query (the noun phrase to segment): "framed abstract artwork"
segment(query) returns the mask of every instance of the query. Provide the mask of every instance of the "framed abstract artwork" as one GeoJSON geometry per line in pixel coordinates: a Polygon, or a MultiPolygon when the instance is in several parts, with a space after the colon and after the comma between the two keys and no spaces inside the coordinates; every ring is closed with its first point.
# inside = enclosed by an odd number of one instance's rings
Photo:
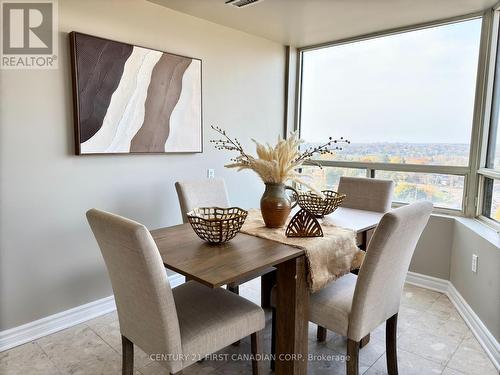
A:
{"type": "Polygon", "coordinates": [[[132,45],[71,31],[70,38],[74,104],[75,140],[76,154],[167,153],[191,153],[202,152],[202,64],[201,60],[132,45]]]}

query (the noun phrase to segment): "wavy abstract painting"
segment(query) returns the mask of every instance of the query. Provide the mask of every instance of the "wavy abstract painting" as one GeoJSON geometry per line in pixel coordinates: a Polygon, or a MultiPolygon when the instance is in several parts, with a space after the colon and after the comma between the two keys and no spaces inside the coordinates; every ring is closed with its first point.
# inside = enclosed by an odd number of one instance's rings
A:
{"type": "Polygon", "coordinates": [[[158,51],[109,40],[72,31],[70,35],[72,58],[75,123],[76,154],[139,153],[202,152],[201,60],[158,51]]]}

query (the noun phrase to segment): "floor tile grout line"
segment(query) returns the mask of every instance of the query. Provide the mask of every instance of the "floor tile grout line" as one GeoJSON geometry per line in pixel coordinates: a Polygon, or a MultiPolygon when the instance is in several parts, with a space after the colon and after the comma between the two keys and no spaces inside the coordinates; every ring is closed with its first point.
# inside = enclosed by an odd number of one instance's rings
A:
{"type": "MultiPolygon", "coordinates": [[[[412,328],[420,332],[425,332],[425,329],[420,329],[415,327],[415,323],[427,313],[429,313],[435,317],[437,316],[444,322],[453,322],[453,313],[449,314],[451,316],[444,317],[437,314],[433,314],[429,310],[438,303],[441,297],[447,295],[441,293],[423,310],[410,305],[401,305],[413,310],[416,314],[409,314],[413,317],[407,320],[408,328],[412,328]]],[[[441,374],[447,369],[463,373],[459,370],[448,366],[459,350],[465,343],[471,334],[471,330],[467,327],[466,333],[457,335],[459,339],[455,348],[448,359],[443,363],[437,362],[437,360],[429,358],[405,349],[398,349],[398,351],[409,353],[415,356],[437,364],[443,367],[441,374]]],[[[97,329],[86,323],[81,324],[88,328],[114,352],[119,355],[120,352],[98,333],[97,329]]],[[[38,340],[32,341],[49,360],[56,370],[58,374],[62,375],[63,372],[41,345],[38,340]]],[[[222,362],[208,373],[211,375],[220,375],[221,371],[226,364],[222,362]]],[[[379,360],[385,355],[386,351],[383,351],[367,368],[363,373],[364,374],[370,371],[379,360]]],[[[152,365],[153,361],[135,370],[138,375],[141,374],[145,367],[152,365]]],[[[247,291],[254,297],[255,292],[259,292],[252,286],[248,286],[247,291]]],[[[471,346],[471,351],[485,355],[485,351],[471,346]]],[[[446,337],[446,334],[433,335],[440,338],[446,337]]],[[[341,354],[336,350],[330,349],[332,353],[336,353],[341,354]]],[[[456,312],[454,305],[452,310],[456,312]]],[[[475,339],[474,335],[470,336],[475,339]]],[[[489,364],[491,362],[488,357],[489,364]]],[[[113,324],[110,321],[109,325],[113,324]]]]}
{"type": "MultiPolygon", "coordinates": [[[[398,347],[398,349],[417,356],[421,358],[432,362],[437,364],[442,365],[441,363],[436,360],[411,351],[410,350],[400,349],[398,347]]],[[[462,341],[460,341],[460,342],[457,346],[457,347],[453,352],[450,357],[451,358],[447,360],[445,365],[443,366],[446,367],[447,367],[448,362],[449,362],[458,349],[458,348],[461,344],[462,341]]],[[[438,337],[440,337],[436,335],[434,335],[432,336],[438,337]]],[[[418,330],[420,331],[418,332],[423,332],[425,331],[418,330]]],[[[425,332],[426,334],[431,335],[427,332],[425,332]]],[[[412,328],[416,330],[418,329],[412,328]]],[[[460,339],[463,340],[464,338],[460,339]]]]}
{"type": "MultiPolygon", "coordinates": [[[[459,349],[463,344],[467,338],[467,334],[472,332],[467,326],[467,332],[462,335],[458,344],[448,360],[447,360],[445,364],[442,373],[448,368],[457,372],[462,373],[460,370],[448,366],[450,362],[459,349]]],[[[424,357],[416,353],[406,350],[405,351],[413,354],[430,361],[437,363],[437,362],[429,358],[424,357]]],[[[478,350],[471,348],[471,350],[477,353],[484,354],[484,350],[478,350]]],[[[452,317],[451,315],[447,318],[442,320],[446,322],[452,321],[452,317]]],[[[436,303],[440,297],[439,297],[429,306],[429,310],[436,303]]],[[[438,316],[438,314],[434,314],[430,311],[425,311],[427,312],[422,312],[423,314],[428,313],[434,316],[438,316]]],[[[423,333],[425,331],[413,326],[412,328],[423,333]]],[[[458,313],[457,309],[452,305],[453,311],[458,313]]],[[[439,293],[444,296],[445,296],[449,299],[444,293],[439,293]]],[[[434,336],[439,337],[439,334],[434,336]]],[[[472,338],[475,338],[474,334],[472,338]]],[[[464,323],[462,317],[462,322],[464,323]]]]}
{"type": "MultiPolygon", "coordinates": [[[[428,332],[428,331],[421,329],[420,329],[416,327],[411,327],[411,329],[413,329],[422,333],[430,334],[431,335],[437,337],[439,337],[439,335],[431,333],[428,332]]],[[[460,338],[460,341],[464,339],[465,338],[465,334],[464,336],[460,338]]]]}
{"type": "MultiPolygon", "coordinates": [[[[118,354],[121,359],[121,350],[120,352],[103,338],[100,334],[89,325],[85,323],[84,323],[92,332],[96,334],[99,338],[116,353],[118,354]]],[[[152,361],[151,362],[144,365],[134,370],[142,374],[141,370],[155,362],[152,361]]],[[[134,366],[135,368],[135,363],[134,366]]]]}
{"type": "MultiPolygon", "coordinates": [[[[437,365],[442,366],[443,366],[443,371],[442,369],[441,374],[446,369],[447,365],[443,365],[443,364],[434,360],[423,356],[419,354],[413,352],[409,350],[399,349],[400,348],[397,349],[398,353],[398,358],[399,356],[399,352],[405,352],[411,354],[427,361],[429,361],[437,365]]],[[[384,350],[384,353],[367,369],[363,374],[366,374],[375,364],[386,352],[384,350]]]]}
{"type": "Polygon", "coordinates": [[[464,336],[454,351],[450,357],[450,358],[447,362],[445,367],[448,367],[449,362],[450,362],[458,350],[465,340],[465,336],[464,336]]]}
{"type": "MultiPolygon", "coordinates": [[[[446,367],[450,368],[452,370],[460,372],[458,373],[462,373],[460,370],[452,367],[450,367],[447,365],[450,363],[454,356],[462,345],[466,339],[466,337],[464,337],[446,364],[446,367]]],[[[477,353],[484,354],[487,358],[490,363],[495,367],[491,362],[491,361],[483,350],[480,351],[470,348],[470,350],[477,353]]]]}
{"type": "Polygon", "coordinates": [[[109,343],[95,330],[90,326],[87,324],[85,324],[95,335],[99,337],[99,339],[105,343],[108,346],[116,353],[120,355],[123,354],[117,350],[109,343]]]}
{"type": "Polygon", "coordinates": [[[432,359],[429,358],[424,356],[417,353],[415,353],[409,350],[399,349],[398,348],[398,352],[400,350],[404,352],[409,353],[416,356],[420,358],[431,362],[435,364],[437,364],[441,366],[444,366],[443,369],[447,366],[445,365],[444,365],[436,360],[432,359]]]}
{"type": "MultiPolygon", "coordinates": [[[[398,349],[398,351],[402,350],[401,351],[409,353],[434,363],[438,365],[443,366],[443,369],[441,373],[445,370],[446,366],[438,362],[428,358],[422,356],[416,353],[410,352],[412,351],[402,349],[398,349]]],[[[383,357],[386,352],[385,350],[363,373],[364,374],[368,373],[371,368],[383,357]]],[[[432,301],[432,302],[429,307],[429,309],[434,305],[441,296],[445,295],[444,293],[436,292],[440,294],[432,301]]],[[[410,320],[410,321],[414,322],[419,318],[425,314],[425,311],[416,310],[419,311],[420,316],[410,320]]],[[[464,336],[459,344],[460,346],[461,342],[465,339],[465,336],[464,336]]],[[[333,349],[332,352],[336,353],[333,349]]],[[[422,329],[418,331],[422,332],[422,329]]],[[[458,345],[457,348],[455,351],[458,350],[458,345]]],[[[448,360],[447,364],[450,361],[448,360]]],[[[450,359],[451,361],[451,356],[450,359]]]]}
{"type": "MultiPolygon", "coordinates": [[[[444,367],[441,373],[446,369],[449,362],[458,349],[465,339],[465,334],[460,340],[458,345],[448,360],[444,365],[441,363],[413,352],[409,350],[399,349],[398,347],[398,352],[401,351],[409,353],[439,365],[444,367]]],[[[440,294],[433,300],[426,312],[424,311],[416,310],[419,311],[419,316],[415,318],[411,319],[411,322],[415,322],[423,316],[438,300],[441,296],[445,296],[445,293],[436,292],[440,294]]],[[[368,372],[383,355],[385,351],[364,373],[368,372]]],[[[420,332],[424,332],[424,331],[414,327],[412,328],[420,332]]],[[[450,321],[451,317],[442,320],[450,321]]]]}
{"type": "Polygon", "coordinates": [[[373,363],[369,366],[365,372],[362,373],[365,374],[374,366],[376,362],[382,358],[386,352],[385,350],[373,363]]]}
{"type": "Polygon", "coordinates": [[[46,355],[48,359],[53,365],[57,370],[59,373],[61,375],[63,374],[62,370],[57,365],[57,363],[52,360],[51,356],[49,356],[49,355],[37,341],[39,340],[36,340],[32,342],[38,346],[42,352],[46,355]]]}
{"type": "MultiPolygon", "coordinates": [[[[445,363],[443,371],[447,368],[449,363],[458,350],[465,340],[466,338],[467,333],[466,333],[461,337],[460,341],[448,360],[445,363]]],[[[442,320],[446,322],[452,321],[451,320],[451,316],[449,317],[442,320]]],[[[420,329],[417,327],[413,327],[413,329],[414,329],[421,332],[425,332],[426,331],[420,329]]],[[[423,314],[428,313],[434,316],[437,316],[437,314],[432,314],[432,312],[428,311],[423,314]]],[[[437,302],[437,298],[431,305],[428,310],[437,302]]],[[[426,358],[421,356],[416,353],[410,353],[417,355],[422,358],[426,358]]],[[[453,307],[453,310],[456,311],[456,307],[453,307]]],[[[469,331],[471,330],[467,327],[466,326],[468,332],[469,331]]],[[[440,336],[436,335],[434,336],[438,337],[440,336]]],[[[444,295],[446,294],[441,294],[444,295]]]]}
{"type": "MultiPolygon", "coordinates": [[[[109,347],[111,348],[113,352],[115,352],[118,356],[121,361],[122,354],[123,353],[119,352],[109,343],[95,330],[89,325],[85,323],[82,323],[86,326],[102,341],[109,347]]],[[[144,368],[146,366],[144,366],[140,368],[144,368]]]]}
{"type": "MultiPolygon", "coordinates": [[[[438,316],[437,314],[433,314],[429,311],[431,307],[435,304],[440,297],[438,297],[431,305],[427,311],[422,311],[421,314],[420,318],[427,313],[428,313],[434,316],[438,316]]],[[[426,331],[418,328],[419,327],[411,327],[414,329],[420,332],[421,332],[430,333],[426,331]]],[[[441,319],[445,322],[449,322],[452,321],[451,316],[445,319],[441,319]]],[[[464,334],[460,340],[459,346],[465,338],[466,334],[464,334]]],[[[453,310],[458,313],[455,307],[453,306],[452,305],[453,310]]],[[[471,330],[466,326],[467,332],[471,330]]],[[[443,296],[447,296],[443,293],[439,293],[443,296]]],[[[417,320],[412,320],[413,323],[417,320]]],[[[465,321],[464,323],[462,318],[462,321],[465,325],[465,321]]],[[[437,335],[433,335],[437,337],[439,336],[437,335]]]]}
{"type": "Polygon", "coordinates": [[[369,367],[370,368],[386,353],[386,350],[384,350],[376,359],[369,367]]]}
{"type": "MultiPolygon", "coordinates": [[[[85,325],[94,333],[106,344],[116,353],[117,353],[120,357],[122,353],[120,352],[103,338],[98,332],[89,325],[85,323],[83,324],[85,325]]],[[[155,363],[155,361],[151,361],[151,362],[144,365],[135,370],[136,371],[142,374],[141,370],[155,363]]],[[[223,365],[219,365],[219,366],[215,368],[217,369],[223,365]]]]}

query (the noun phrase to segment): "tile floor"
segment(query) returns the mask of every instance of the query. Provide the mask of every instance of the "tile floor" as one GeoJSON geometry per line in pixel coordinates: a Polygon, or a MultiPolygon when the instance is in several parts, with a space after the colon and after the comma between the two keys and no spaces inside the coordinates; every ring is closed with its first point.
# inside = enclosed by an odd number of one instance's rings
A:
{"type": "MultiPolygon", "coordinates": [[[[423,375],[428,374],[461,375],[465,374],[498,375],[497,371],[446,296],[410,285],[406,285],[399,316],[398,347],[399,373],[403,375],[423,375]]],[[[88,322],[0,353],[0,375],[61,375],[66,374],[79,375],[120,374],[121,362],[121,348],[119,328],[115,312],[88,322]]],[[[345,339],[330,332],[325,343],[316,343],[316,326],[311,323],[309,333],[309,352],[320,358],[308,363],[309,374],[345,374],[345,363],[341,359],[345,351],[345,339]]],[[[386,374],[384,334],[386,330],[383,325],[372,333],[371,343],[360,351],[360,373],[368,375],[386,374]]],[[[226,361],[206,360],[184,370],[185,375],[200,374],[207,375],[252,374],[249,361],[226,361]]],[[[136,375],[163,375],[167,372],[157,363],[151,361],[145,353],[136,349],[136,375]]],[[[259,281],[255,280],[240,287],[241,295],[259,304],[260,298],[259,281]]],[[[230,346],[221,352],[229,354],[251,353],[249,339],[245,339],[238,347],[230,346]]],[[[270,313],[267,313],[268,323],[264,337],[264,350],[270,351],[270,313]]],[[[265,363],[266,373],[269,366],[265,363]]]]}

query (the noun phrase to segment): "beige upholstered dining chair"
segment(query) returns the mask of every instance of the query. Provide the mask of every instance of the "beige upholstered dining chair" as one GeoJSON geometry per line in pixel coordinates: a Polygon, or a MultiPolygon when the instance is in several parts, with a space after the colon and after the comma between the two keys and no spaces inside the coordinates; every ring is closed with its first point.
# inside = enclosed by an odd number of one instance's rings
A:
{"type": "Polygon", "coordinates": [[[427,223],[433,207],[430,202],[418,202],[394,210],[385,214],[381,220],[369,244],[364,261],[357,276],[351,273],[345,275],[318,292],[311,294],[310,299],[309,320],[347,338],[347,354],[350,358],[346,363],[347,375],[358,375],[358,357],[361,340],[382,323],[386,321],[386,350],[388,375],[398,374],[396,342],[397,318],[406,275],[417,243],[427,223]]]}
{"type": "MultiPolygon", "coordinates": [[[[230,205],[225,180],[214,178],[208,179],[176,182],[175,185],[178,196],[183,222],[187,223],[188,221],[186,213],[198,207],[230,207],[230,205]]],[[[262,271],[257,274],[252,274],[245,278],[228,284],[228,290],[239,295],[239,285],[258,277],[275,271],[275,268],[271,267],[262,271]]],[[[267,278],[271,280],[269,290],[274,283],[274,276],[270,274],[267,278]]]]}
{"type": "MultiPolygon", "coordinates": [[[[115,298],[122,337],[122,374],[133,375],[133,349],[135,344],[147,353],[158,359],[171,374],[179,374],[185,368],[207,355],[215,352],[246,336],[251,335],[252,353],[257,354],[260,349],[261,332],[265,324],[264,312],[260,307],[247,300],[221,288],[212,289],[195,282],[189,282],[171,289],[160,254],[150,233],[143,225],[125,218],[92,208],[87,213],[87,218],[101,250],[110,276],[115,298]]],[[[259,364],[255,359],[252,363],[254,375],[259,373],[259,364]]]]}
{"type": "MultiPolygon", "coordinates": [[[[347,177],[340,177],[338,192],[345,194],[347,195],[342,204],[342,207],[383,213],[388,212],[391,208],[394,186],[393,180],[388,180],[369,178],[347,177]]],[[[373,233],[373,229],[369,233],[365,232],[358,234],[357,244],[363,244],[361,247],[365,251],[370,238],[369,234],[373,233]]],[[[317,332],[317,337],[320,342],[326,340],[327,331],[325,327],[318,325],[317,332]]],[[[369,338],[368,336],[362,343],[362,347],[368,342],[369,338]]]]}
{"type": "Polygon", "coordinates": [[[208,206],[228,208],[230,205],[226,185],[224,180],[219,178],[206,179],[200,180],[180,181],[175,183],[175,185],[180,205],[182,218],[184,223],[188,223],[187,213],[195,208],[208,206]]]}
{"type": "Polygon", "coordinates": [[[340,177],[338,192],[347,195],[342,204],[342,207],[379,212],[388,212],[391,208],[392,198],[394,187],[394,183],[390,180],[386,180],[370,178],[340,177]]]}

